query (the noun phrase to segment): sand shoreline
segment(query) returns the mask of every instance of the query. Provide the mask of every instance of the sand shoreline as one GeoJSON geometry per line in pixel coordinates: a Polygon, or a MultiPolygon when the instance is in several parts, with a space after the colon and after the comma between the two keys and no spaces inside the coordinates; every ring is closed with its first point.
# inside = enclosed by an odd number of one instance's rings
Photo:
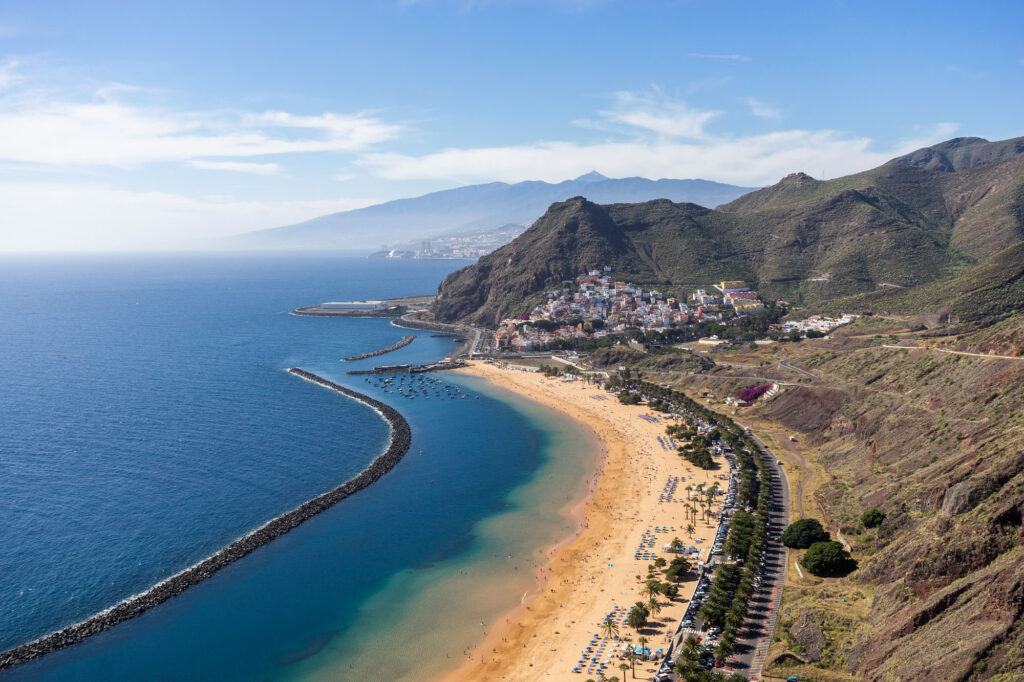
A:
{"type": "MultiPolygon", "coordinates": [[[[638,576],[646,574],[648,562],[633,559],[641,534],[652,527],[674,528],[657,539],[659,545],[675,536],[706,544],[713,535],[714,519],[707,523],[698,520],[692,537],[686,535],[683,505],[660,500],[663,479],[670,476],[682,477],[678,496],[684,495],[683,485],[719,480],[683,461],[674,451],[658,446],[657,435],[664,435],[664,424],[640,419],[649,411],[642,407],[621,405],[601,389],[578,382],[547,379],[540,374],[500,369],[491,365],[475,363],[460,371],[485,378],[500,386],[555,410],[587,427],[604,447],[584,497],[569,503],[577,524],[575,532],[543,550],[548,559],[536,573],[536,584],[519,605],[488,625],[486,637],[459,667],[435,678],[447,682],[484,679],[581,679],[571,671],[604,614],[614,606],[626,607],[640,599],[638,576]]],[[[656,628],[644,632],[653,648],[664,646],[694,588],[693,579],[680,584],[680,596],[666,605],[656,628]]],[[[636,664],[637,679],[653,676],[654,666],[636,664]]],[[[623,626],[622,637],[634,642],[638,634],[623,626]]],[[[614,667],[621,663],[608,653],[613,662],[607,674],[622,674],[614,667]]]]}
{"type": "MultiPolygon", "coordinates": [[[[550,545],[540,548],[547,557],[547,561],[536,571],[534,587],[523,595],[520,604],[488,624],[487,635],[471,652],[464,663],[454,670],[448,671],[434,679],[438,681],[451,682],[474,679],[473,674],[487,658],[486,652],[495,650],[499,643],[507,642],[506,634],[530,608],[531,604],[543,593],[553,569],[558,552],[580,537],[587,526],[586,505],[592,500],[602,467],[607,456],[608,448],[604,440],[589,423],[577,419],[561,410],[565,416],[584,426],[601,446],[601,452],[595,463],[595,468],[588,481],[586,495],[568,503],[568,515],[577,522],[572,533],[550,545]]],[[[541,402],[534,397],[520,392],[498,381],[494,383],[536,402],[541,402]]],[[[470,367],[458,371],[493,380],[470,367]]],[[[549,403],[541,403],[548,407],[555,406],[549,403]]]]}

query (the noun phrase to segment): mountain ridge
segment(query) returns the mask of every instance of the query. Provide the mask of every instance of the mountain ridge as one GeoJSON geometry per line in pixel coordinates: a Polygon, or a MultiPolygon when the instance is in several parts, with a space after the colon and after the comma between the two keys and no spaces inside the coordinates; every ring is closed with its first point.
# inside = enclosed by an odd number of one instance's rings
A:
{"type": "Polygon", "coordinates": [[[250,248],[379,248],[382,243],[393,244],[418,239],[427,239],[495,228],[512,223],[529,224],[541,216],[550,204],[584,193],[603,203],[642,201],[661,197],[719,205],[754,189],[697,179],[664,179],[652,180],[640,177],[608,178],[593,170],[574,179],[561,182],[527,181],[512,184],[500,182],[471,185],[383,203],[359,209],[329,214],[291,225],[242,234],[230,240],[232,246],[250,248]]]}
{"type": "Polygon", "coordinates": [[[945,154],[960,149],[961,170],[930,169],[905,160],[926,158],[922,149],[867,171],[826,181],[795,172],[774,185],[753,191],[715,209],[661,200],[632,204],[600,204],[580,197],[556,204],[515,241],[445,278],[439,287],[436,314],[442,319],[492,323],[509,314],[520,314],[524,298],[592,267],[609,264],[617,274],[632,281],[679,285],[708,284],[719,279],[747,279],[767,295],[806,304],[870,292],[880,287],[913,287],[942,279],[1024,241],[1024,145],[1021,138],[992,143],[976,138],[960,138],[927,148],[945,154]],[[602,231],[577,228],[604,224],[602,231]]]}

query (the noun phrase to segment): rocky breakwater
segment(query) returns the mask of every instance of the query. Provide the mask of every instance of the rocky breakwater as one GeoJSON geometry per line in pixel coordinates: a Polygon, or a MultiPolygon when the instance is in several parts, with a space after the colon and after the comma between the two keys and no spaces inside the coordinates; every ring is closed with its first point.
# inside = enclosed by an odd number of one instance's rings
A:
{"type": "Polygon", "coordinates": [[[340,361],[345,362],[350,362],[378,356],[397,350],[411,344],[416,337],[415,335],[405,335],[400,341],[387,347],[374,351],[344,358],[340,361]]]}
{"type": "Polygon", "coordinates": [[[388,447],[356,476],[337,487],[310,500],[279,516],[196,564],[162,581],[153,587],[85,620],[0,654],[0,670],[32,660],[54,651],[83,641],[164,602],[212,576],[216,572],[293,529],[309,519],[375,482],[396,465],[408,451],[411,440],[411,432],[407,421],[398,411],[384,403],[299,368],[288,368],[289,373],[345,395],[369,406],[381,415],[390,425],[391,433],[388,447]]]}
{"type": "Polygon", "coordinates": [[[450,356],[456,357],[470,353],[479,342],[481,333],[478,328],[423,320],[411,314],[392,320],[391,324],[395,326],[413,329],[439,332],[443,334],[464,338],[464,342],[450,356]]]}

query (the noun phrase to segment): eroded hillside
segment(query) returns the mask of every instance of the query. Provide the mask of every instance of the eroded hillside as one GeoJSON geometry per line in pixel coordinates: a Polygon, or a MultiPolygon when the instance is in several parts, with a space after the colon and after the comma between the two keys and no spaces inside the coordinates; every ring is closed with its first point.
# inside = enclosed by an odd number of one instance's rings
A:
{"type": "MultiPolygon", "coordinates": [[[[1024,555],[1021,523],[1024,499],[1024,361],[957,355],[934,349],[912,350],[882,347],[898,339],[882,336],[861,349],[829,350],[827,341],[802,364],[820,376],[818,383],[790,390],[760,409],[762,416],[800,434],[815,451],[829,478],[815,493],[823,513],[837,524],[856,551],[860,565],[847,581],[869,588],[873,598],[865,620],[848,643],[841,665],[857,679],[899,680],[1010,679],[1024,674],[1024,632],[1019,628],[1024,607],[1024,555]],[[882,508],[887,518],[877,530],[866,530],[857,518],[870,507],[882,508]]],[[[826,627],[826,613],[805,606],[786,613],[790,622],[815,617],[826,627]]],[[[900,335],[898,345],[919,343],[913,336],[900,335]]]]}

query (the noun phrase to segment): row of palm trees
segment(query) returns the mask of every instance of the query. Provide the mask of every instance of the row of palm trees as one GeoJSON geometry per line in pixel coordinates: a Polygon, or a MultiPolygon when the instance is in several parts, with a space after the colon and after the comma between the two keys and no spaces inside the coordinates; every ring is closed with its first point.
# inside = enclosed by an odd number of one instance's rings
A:
{"type": "Polygon", "coordinates": [[[698,498],[696,504],[688,502],[684,506],[687,516],[691,522],[687,527],[686,532],[692,537],[695,530],[693,523],[696,523],[698,510],[700,512],[703,520],[706,521],[711,517],[714,504],[718,494],[722,492],[716,481],[709,487],[705,489],[704,484],[699,482],[696,486],[696,490],[698,494],[698,498]]]}

